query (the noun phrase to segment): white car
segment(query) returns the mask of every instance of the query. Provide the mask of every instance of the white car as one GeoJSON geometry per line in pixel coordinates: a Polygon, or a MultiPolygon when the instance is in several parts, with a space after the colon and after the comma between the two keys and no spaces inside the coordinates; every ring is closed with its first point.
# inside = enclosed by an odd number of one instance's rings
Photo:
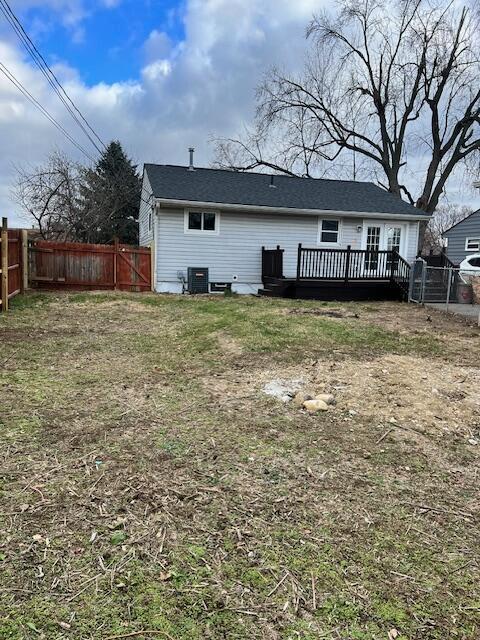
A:
{"type": "Polygon", "coordinates": [[[469,256],[462,261],[459,266],[459,273],[464,282],[468,282],[472,276],[480,277],[480,253],[476,253],[469,256]]]}

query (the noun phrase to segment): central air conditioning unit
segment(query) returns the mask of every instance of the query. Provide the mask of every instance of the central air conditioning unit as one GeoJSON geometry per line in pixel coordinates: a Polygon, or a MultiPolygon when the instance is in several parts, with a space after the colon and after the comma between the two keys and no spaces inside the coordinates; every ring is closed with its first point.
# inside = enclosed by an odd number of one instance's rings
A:
{"type": "Polygon", "coordinates": [[[208,268],[198,268],[188,267],[188,292],[191,294],[204,294],[209,292],[209,272],[208,268]]]}

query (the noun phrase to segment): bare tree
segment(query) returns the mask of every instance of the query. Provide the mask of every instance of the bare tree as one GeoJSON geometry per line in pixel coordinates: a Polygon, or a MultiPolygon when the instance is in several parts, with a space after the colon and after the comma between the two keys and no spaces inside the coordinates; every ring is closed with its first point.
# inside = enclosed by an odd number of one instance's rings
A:
{"type": "Polygon", "coordinates": [[[326,13],[314,17],[306,33],[312,44],[309,57],[298,78],[273,68],[257,91],[257,115],[253,130],[242,139],[218,140],[218,164],[239,170],[266,167],[289,174],[309,176],[327,172],[331,166],[341,175],[355,163],[354,176],[374,176],[382,186],[428,212],[434,211],[452,173],[462,165],[478,166],[480,146],[480,47],[478,15],[451,2],[435,0],[339,0],[339,12],[332,18],[326,13]]]}
{"type": "Polygon", "coordinates": [[[72,162],[60,152],[55,151],[48,158],[44,165],[35,167],[17,167],[17,179],[14,189],[13,196],[26,214],[32,218],[38,226],[41,236],[45,239],[67,241],[75,238],[79,220],[78,199],[80,183],[81,170],[80,166],[72,162]]]}
{"type": "Polygon", "coordinates": [[[430,219],[423,238],[422,254],[428,254],[430,251],[436,254],[441,252],[444,246],[443,239],[443,233],[471,214],[473,210],[470,207],[456,204],[440,204],[430,219]]]}
{"type": "Polygon", "coordinates": [[[117,237],[123,242],[133,244],[138,242],[138,216],[141,194],[141,179],[137,172],[137,168],[128,157],[118,141],[113,141],[106,147],[93,168],[75,163],[59,152],[53,152],[42,166],[17,167],[17,179],[13,195],[25,213],[35,221],[43,238],[53,240],[107,243],[117,237]]]}

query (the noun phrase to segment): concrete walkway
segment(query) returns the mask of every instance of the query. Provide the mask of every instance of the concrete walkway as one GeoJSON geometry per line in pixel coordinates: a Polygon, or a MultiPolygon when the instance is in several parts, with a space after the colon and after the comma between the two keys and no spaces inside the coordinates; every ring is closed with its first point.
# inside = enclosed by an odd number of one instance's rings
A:
{"type": "Polygon", "coordinates": [[[480,313],[480,304],[468,304],[450,303],[448,306],[444,303],[426,303],[425,306],[433,308],[442,311],[452,313],[452,314],[461,316],[468,319],[479,323],[480,313]]]}

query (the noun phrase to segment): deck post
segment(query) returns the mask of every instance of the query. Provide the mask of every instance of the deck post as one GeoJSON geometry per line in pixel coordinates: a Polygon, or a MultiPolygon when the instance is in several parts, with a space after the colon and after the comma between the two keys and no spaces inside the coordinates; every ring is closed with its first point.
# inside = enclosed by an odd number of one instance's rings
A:
{"type": "Polygon", "coordinates": [[[1,238],[1,246],[0,250],[1,256],[1,284],[0,293],[2,309],[3,312],[8,311],[8,261],[9,246],[8,239],[8,228],[7,217],[2,217],[1,238]]]}
{"type": "MultiPolygon", "coordinates": [[[[390,281],[393,282],[395,273],[395,264],[396,250],[392,249],[390,253],[391,254],[390,277],[390,281]]],[[[387,261],[388,259],[388,253],[387,255],[387,261]]]]}
{"type": "Polygon", "coordinates": [[[345,265],[345,269],[344,280],[345,284],[347,284],[349,279],[349,275],[351,256],[351,245],[348,245],[347,247],[345,265]]]}
{"type": "Polygon", "coordinates": [[[301,257],[302,247],[302,243],[299,243],[298,247],[297,258],[297,270],[296,279],[297,283],[299,282],[300,278],[300,267],[301,257]]]}

